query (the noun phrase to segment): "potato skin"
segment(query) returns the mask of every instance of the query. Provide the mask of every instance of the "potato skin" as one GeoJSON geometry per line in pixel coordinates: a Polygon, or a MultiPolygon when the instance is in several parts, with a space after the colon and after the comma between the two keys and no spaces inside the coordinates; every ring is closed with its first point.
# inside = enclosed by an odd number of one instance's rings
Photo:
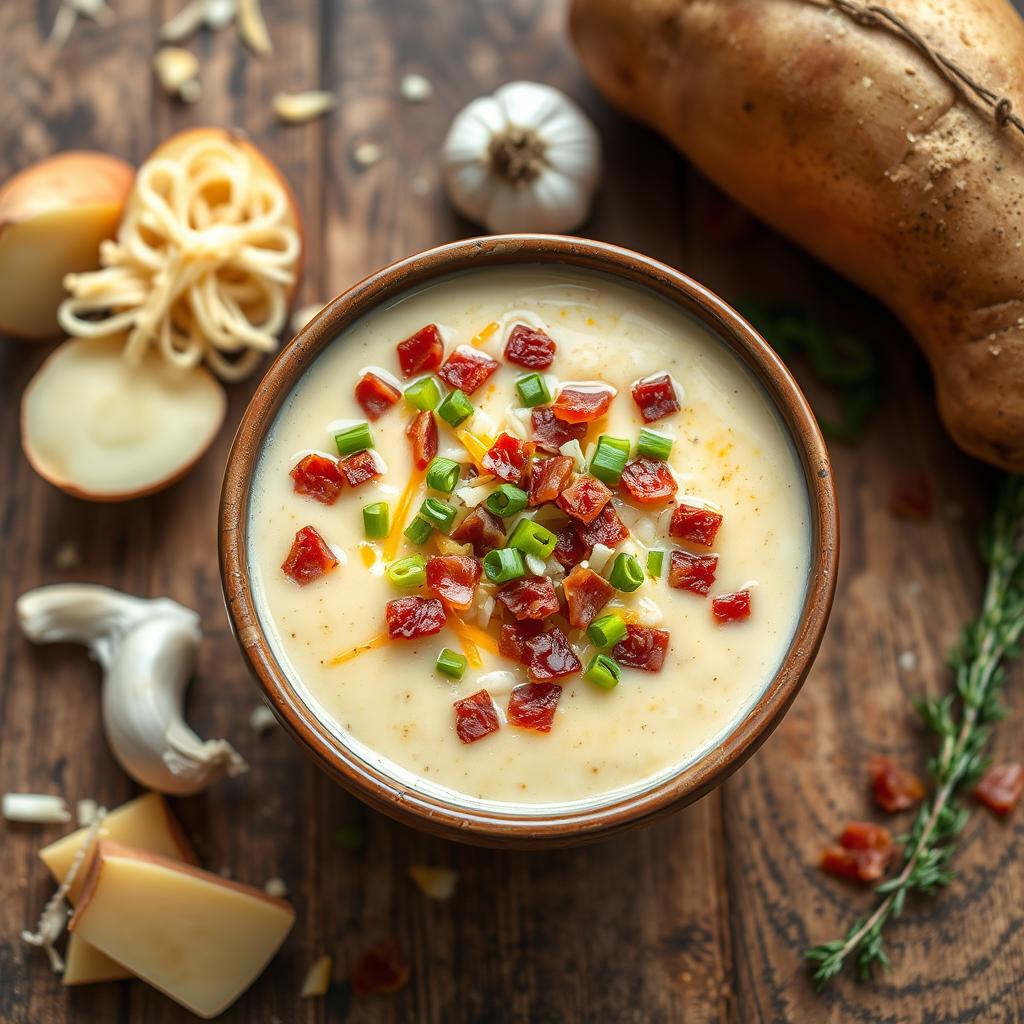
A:
{"type": "MultiPolygon", "coordinates": [[[[1012,129],[998,130],[990,116],[959,98],[926,58],[903,40],[884,30],[862,27],[819,0],[572,0],[569,28],[586,70],[614,104],[664,134],[704,173],[761,218],[885,302],[903,322],[932,362],[942,416],[955,440],[967,451],[1006,469],[1024,471],[1024,136],[1012,129]]],[[[973,76],[1024,110],[1024,24],[1006,0],[888,0],[888,6],[973,76]]]]}

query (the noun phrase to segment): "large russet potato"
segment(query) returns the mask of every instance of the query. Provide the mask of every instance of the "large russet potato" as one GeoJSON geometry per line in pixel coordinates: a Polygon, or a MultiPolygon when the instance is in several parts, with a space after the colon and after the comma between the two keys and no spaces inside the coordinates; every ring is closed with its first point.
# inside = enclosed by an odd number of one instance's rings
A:
{"type": "MultiPolygon", "coordinates": [[[[1024,471],[1024,135],[961,98],[920,51],[891,32],[859,24],[820,0],[572,0],[570,30],[586,70],[614,104],[663,133],[705,174],[763,219],[881,299],[897,314],[932,362],[942,416],[956,441],[968,451],[1006,469],[1024,471]]],[[[887,5],[945,55],[1024,112],[1024,23],[1006,0],[888,0],[887,5]]]]}

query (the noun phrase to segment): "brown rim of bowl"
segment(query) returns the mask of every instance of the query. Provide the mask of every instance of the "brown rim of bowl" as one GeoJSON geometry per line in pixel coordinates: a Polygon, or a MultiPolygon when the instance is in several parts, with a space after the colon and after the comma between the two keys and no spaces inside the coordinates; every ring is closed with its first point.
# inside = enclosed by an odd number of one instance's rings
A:
{"type": "Polygon", "coordinates": [[[219,537],[221,572],[228,615],[240,647],[279,720],[320,765],[345,788],[376,809],[404,823],[456,840],[484,845],[527,848],[563,846],[597,839],[640,825],[695,801],[735,771],[774,730],[801,687],[821,642],[834,595],[838,554],[838,513],[829,457],[812,411],[786,367],[754,329],[720,298],[682,273],[643,255],[602,242],[550,235],[509,235],[469,239],[446,244],[396,262],[373,274],[330,302],[281,352],[258,387],[242,419],[229,456],[221,500],[219,537]],[[254,608],[246,557],[247,512],[252,477],[261,444],[284,399],[317,355],[346,327],[371,309],[409,289],[457,271],[502,265],[546,263],[594,270],[649,288],[701,321],[739,356],[766,390],[787,427],[803,468],[812,516],[811,568],[802,614],[781,667],[758,700],[721,743],[676,774],[650,788],[595,807],[520,814],[470,808],[410,789],[359,758],[312,715],[275,660],[254,608]]]}

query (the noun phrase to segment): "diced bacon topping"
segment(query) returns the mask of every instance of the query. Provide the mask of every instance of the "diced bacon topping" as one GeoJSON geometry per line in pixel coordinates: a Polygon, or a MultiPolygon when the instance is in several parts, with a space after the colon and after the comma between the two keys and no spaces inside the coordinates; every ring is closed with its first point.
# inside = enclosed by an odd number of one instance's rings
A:
{"type": "Polygon", "coordinates": [[[541,620],[559,610],[558,598],[551,579],[545,576],[531,576],[505,584],[497,593],[497,599],[519,620],[526,619],[541,620]]]}
{"type": "Polygon", "coordinates": [[[669,532],[671,536],[709,547],[714,544],[715,538],[723,520],[722,515],[707,508],[682,503],[678,506],[672,515],[669,532]]]}
{"type": "Polygon", "coordinates": [[[364,952],[357,961],[351,977],[352,991],[358,995],[369,995],[391,993],[399,990],[407,983],[410,973],[408,961],[395,940],[389,939],[381,942],[364,952]]]}
{"type": "Polygon", "coordinates": [[[282,566],[283,572],[301,586],[314,582],[337,567],[338,561],[321,535],[311,526],[305,526],[297,532],[290,550],[282,566]]]}
{"type": "Polygon", "coordinates": [[[500,519],[481,506],[477,506],[466,517],[450,534],[451,539],[459,543],[471,543],[476,557],[482,557],[489,551],[504,545],[505,539],[505,532],[500,519]]]}
{"type": "Polygon", "coordinates": [[[456,609],[464,610],[470,607],[474,597],[475,589],[481,575],[481,566],[475,559],[466,555],[453,555],[449,556],[433,556],[428,559],[426,571],[427,583],[431,590],[448,605],[456,609]]]}
{"type": "Polygon", "coordinates": [[[848,823],[840,837],[839,845],[825,849],[822,854],[820,865],[822,869],[834,875],[856,881],[875,882],[883,876],[895,852],[889,831],[883,827],[870,822],[855,822],[848,823]]]}
{"type": "Polygon", "coordinates": [[[584,630],[590,624],[615,593],[614,588],[606,580],[591,569],[577,565],[563,582],[563,591],[566,598],[570,625],[584,630]]]}
{"type": "Polygon", "coordinates": [[[534,408],[531,415],[533,439],[539,449],[552,454],[558,454],[562,445],[574,440],[580,441],[586,436],[587,428],[586,423],[567,423],[558,418],[550,407],[534,408]]]}
{"type": "Polygon", "coordinates": [[[364,450],[347,457],[339,462],[339,468],[350,487],[357,487],[371,479],[382,474],[375,458],[370,451],[364,450]]]}
{"type": "Polygon", "coordinates": [[[402,375],[407,378],[415,375],[433,372],[441,366],[444,350],[443,342],[438,327],[434,324],[428,324],[408,338],[398,343],[397,349],[402,375]]]}
{"type": "Polygon", "coordinates": [[[517,324],[510,333],[504,354],[507,361],[531,369],[545,369],[551,366],[556,349],[555,342],[545,333],[522,324],[517,324]]]}
{"type": "Polygon", "coordinates": [[[518,484],[528,463],[532,453],[533,445],[503,431],[483,457],[481,464],[483,470],[492,474],[507,483],[518,484]]]}
{"type": "Polygon", "coordinates": [[[891,486],[888,503],[889,511],[895,518],[923,522],[931,518],[933,509],[933,497],[930,481],[923,472],[911,472],[896,479],[891,486]]]}
{"type": "Polygon", "coordinates": [[[671,377],[668,373],[639,382],[632,387],[632,396],[640,411],[645,422],[650,423],[681,410],[671,377]]]}
{"type": "Polygon", "coordinates": [[[751,593],[748,588],[734,593],[718,596],[712,599],[712,614],[716,621],[721,624],[737,622],[749,619],[751,612],[751,593]]]}
{"type": "Polygon", "coordinates": [[[975,797],[996,814],[1005,815],[1014,809],[1024,792],[1024,768],[1018,763],[1011,762],[991,766],[985,773],[974,790],[975,797]]]}
{"type": "Polygon", "coordinates": [[[870,759],[868,768],[875,801],[880,808],[888,812],[895,812],[905,810],[917,804],[924,796],[926,791],[923,783],[917,775],[901,767],[888,757],[876,755],[870,759]]]}
{"type": "Polygon", "coordinates": [[[483,352],[465,348],[460,348],[450,354],[448,358],[438,371],[438,376],[453,389],[459,389],[468,395],[477,390],[499,367],[499,363],[483,352]]]}
{"type": "Polygon", "coordinates": [[[718,554],[699,555],[676,549],[671,552],[668,580],[671,587],[702,595],[708,594],[714,582],[718,561],[718,554]]]}
{"type": "Polygon", "coordinates": [[[574,465],[574,460],[570,457],[560,455],[536,461],[532,464],[530,471],[528,505],[534,507],[556,500],[569,481],[574,465]]]}
{"type": "Polygon", "coordinates": [[[412,443],[414,463],[417,469],[424,470],[437,454],[439,445],[438,430],[434,414],[428,410],[419,413],[411,420],[406,429],[406,433],[412,443]]]}
{"type": "Polygon", "coordinates": [[[386,606],[386,621],[391,639],[414,639],[435,634],[446,624],[446,615],[442,602],[435,598],[429,599],[413,596],[390,600],[386,606]]]}
{"type": "Polygon", "coordinates": [[[557,505],[571,517],[586,525],[593,523],[608,503],[613,493],[602,481],[588,475],[581,475],[558,496],[557,505]]]}
{"type": "Polygon", "coordinates": [[[556,683],[524,683],[511,691],[507,712],[508,723],[516,727],[546,733],[551,730],[553,720],[562,691],[562,686],[556,683]]]}
{"type": "Polygon", "coordinates": [[[485,688],[454,703],[456,722],[455,726],[458,737],[465,744],[472,743],[498,730],[500,726],[497,711],[489,694],[485,688]]]}
{"type": "Polygon", "coordinates": [[[629,531],[618,516],[611,504],[608,504],[590,524],[585,525],[577,524],[575,528],[579,539],[581,543],[592,549],[597,544],[602,544],[608,547],[613,548],[629,537],[629,531]]]}
{"type": "Polygon", "coordinates": [[[401,392],[385,380],[375,374],[367,372],[358,381],[355,388],[355,397],[370,420],[376,420],[401,398],[401,392]]]}
{"type": "Polygon", "coordinates": [[[567,676],[579,672],[582,666],[562,630],[555,628],[524,641],[524,658],[529,678],[534,682],[543,682],[567,676]]]}
{"type": "Polygon", "coordinates": [[[637,503],[650,504],[661,502],[671,498],[675,495],[678,486],[666,463],[662,461],[641,457],[627,464],[621,475],[621,484],[637,503]]]}
{"type": "Polygon", "coordinates": [[[519,662],[523,662],[525,655],[525,641],[539,634],[543,629],[542,621],[536,620],[524,620],[513,624],[505,624],[501,627],[498,645],[499,653],[506,657],[519,662]]]}
{"type": "Polygon", "coordinates": [[[611,389],[600,387],[587,388],[573,387],[563,387],[551,407],[556,417],[566,423],[575,424],[591,422],[606,414],[611,405],[614,395],[611,389]]]}
{"type": "Polygon", "coordinates": [[[326,505],[331,505],[336,501],[344,486],[344,478],[335,460],[316,454],[309,454],[299,461],[290,473],[295,492],[312,498],[326,505]]]}
{"type": "Polygon", "coordinates": [[[573,524],[568,524],[557,533],[557,542],[553,554],[554,558],[566,569],[570,569],[589,557],[592,551],[592,547],[581,540],[573,524]]]}
{"type": "Polygon", "coordinates": [[[621,666],[639,669],[650,672],[657,672],[662,669],[669,643],[670,635],[668,631],[659,629],[629,624],[626,637],[613,648],[613,657],[621,666]]]}

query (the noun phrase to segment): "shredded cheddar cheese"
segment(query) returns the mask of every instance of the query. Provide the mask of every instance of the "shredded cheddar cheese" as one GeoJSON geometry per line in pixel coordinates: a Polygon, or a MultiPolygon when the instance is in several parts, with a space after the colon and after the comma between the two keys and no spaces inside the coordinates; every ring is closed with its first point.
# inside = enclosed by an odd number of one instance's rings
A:
{"type": "Polygon", "coordinates": [[[375,636],[365,643],[350,650],[341,653],[332,658],[328,664],[333,667],[349,661],[368,651],[379,648],[383,646],[391,640],[387,633],[382,633],[375,636]]]}
{"type": "Polygon", "coordinates": [[[459,638],[464,653],[472,667],[479,668],[483,664],[477,647],[481,647],[494,654],[499,654],[497,644],[493,637],[483,630],[471,624],[465,622],[456,615],[449,612],[447,623],[459,638]]]}
{"type": "Polygon", "coordinates": [[[383,556],[386,562],[390,562],[394,559],[403,533],[410,508],[422,488],[422,474],[417,472],[412,475],[397,504],[390,532],[383,545],[383,556]]]}
{"type": "Polygon", "coordinates": [[[493,321],[487,325],[470,340],[473,347],[479,347],[487,341],[499,328],[499,324],[493,321]]]}
{"type": "Polygon", "coordinates": [[[493,439],[485,435],[477,435],[467,430],[456,430],[456,436],[466,449],[477,468],[482,468],[482,458],[493,445],[493,439]]]}

